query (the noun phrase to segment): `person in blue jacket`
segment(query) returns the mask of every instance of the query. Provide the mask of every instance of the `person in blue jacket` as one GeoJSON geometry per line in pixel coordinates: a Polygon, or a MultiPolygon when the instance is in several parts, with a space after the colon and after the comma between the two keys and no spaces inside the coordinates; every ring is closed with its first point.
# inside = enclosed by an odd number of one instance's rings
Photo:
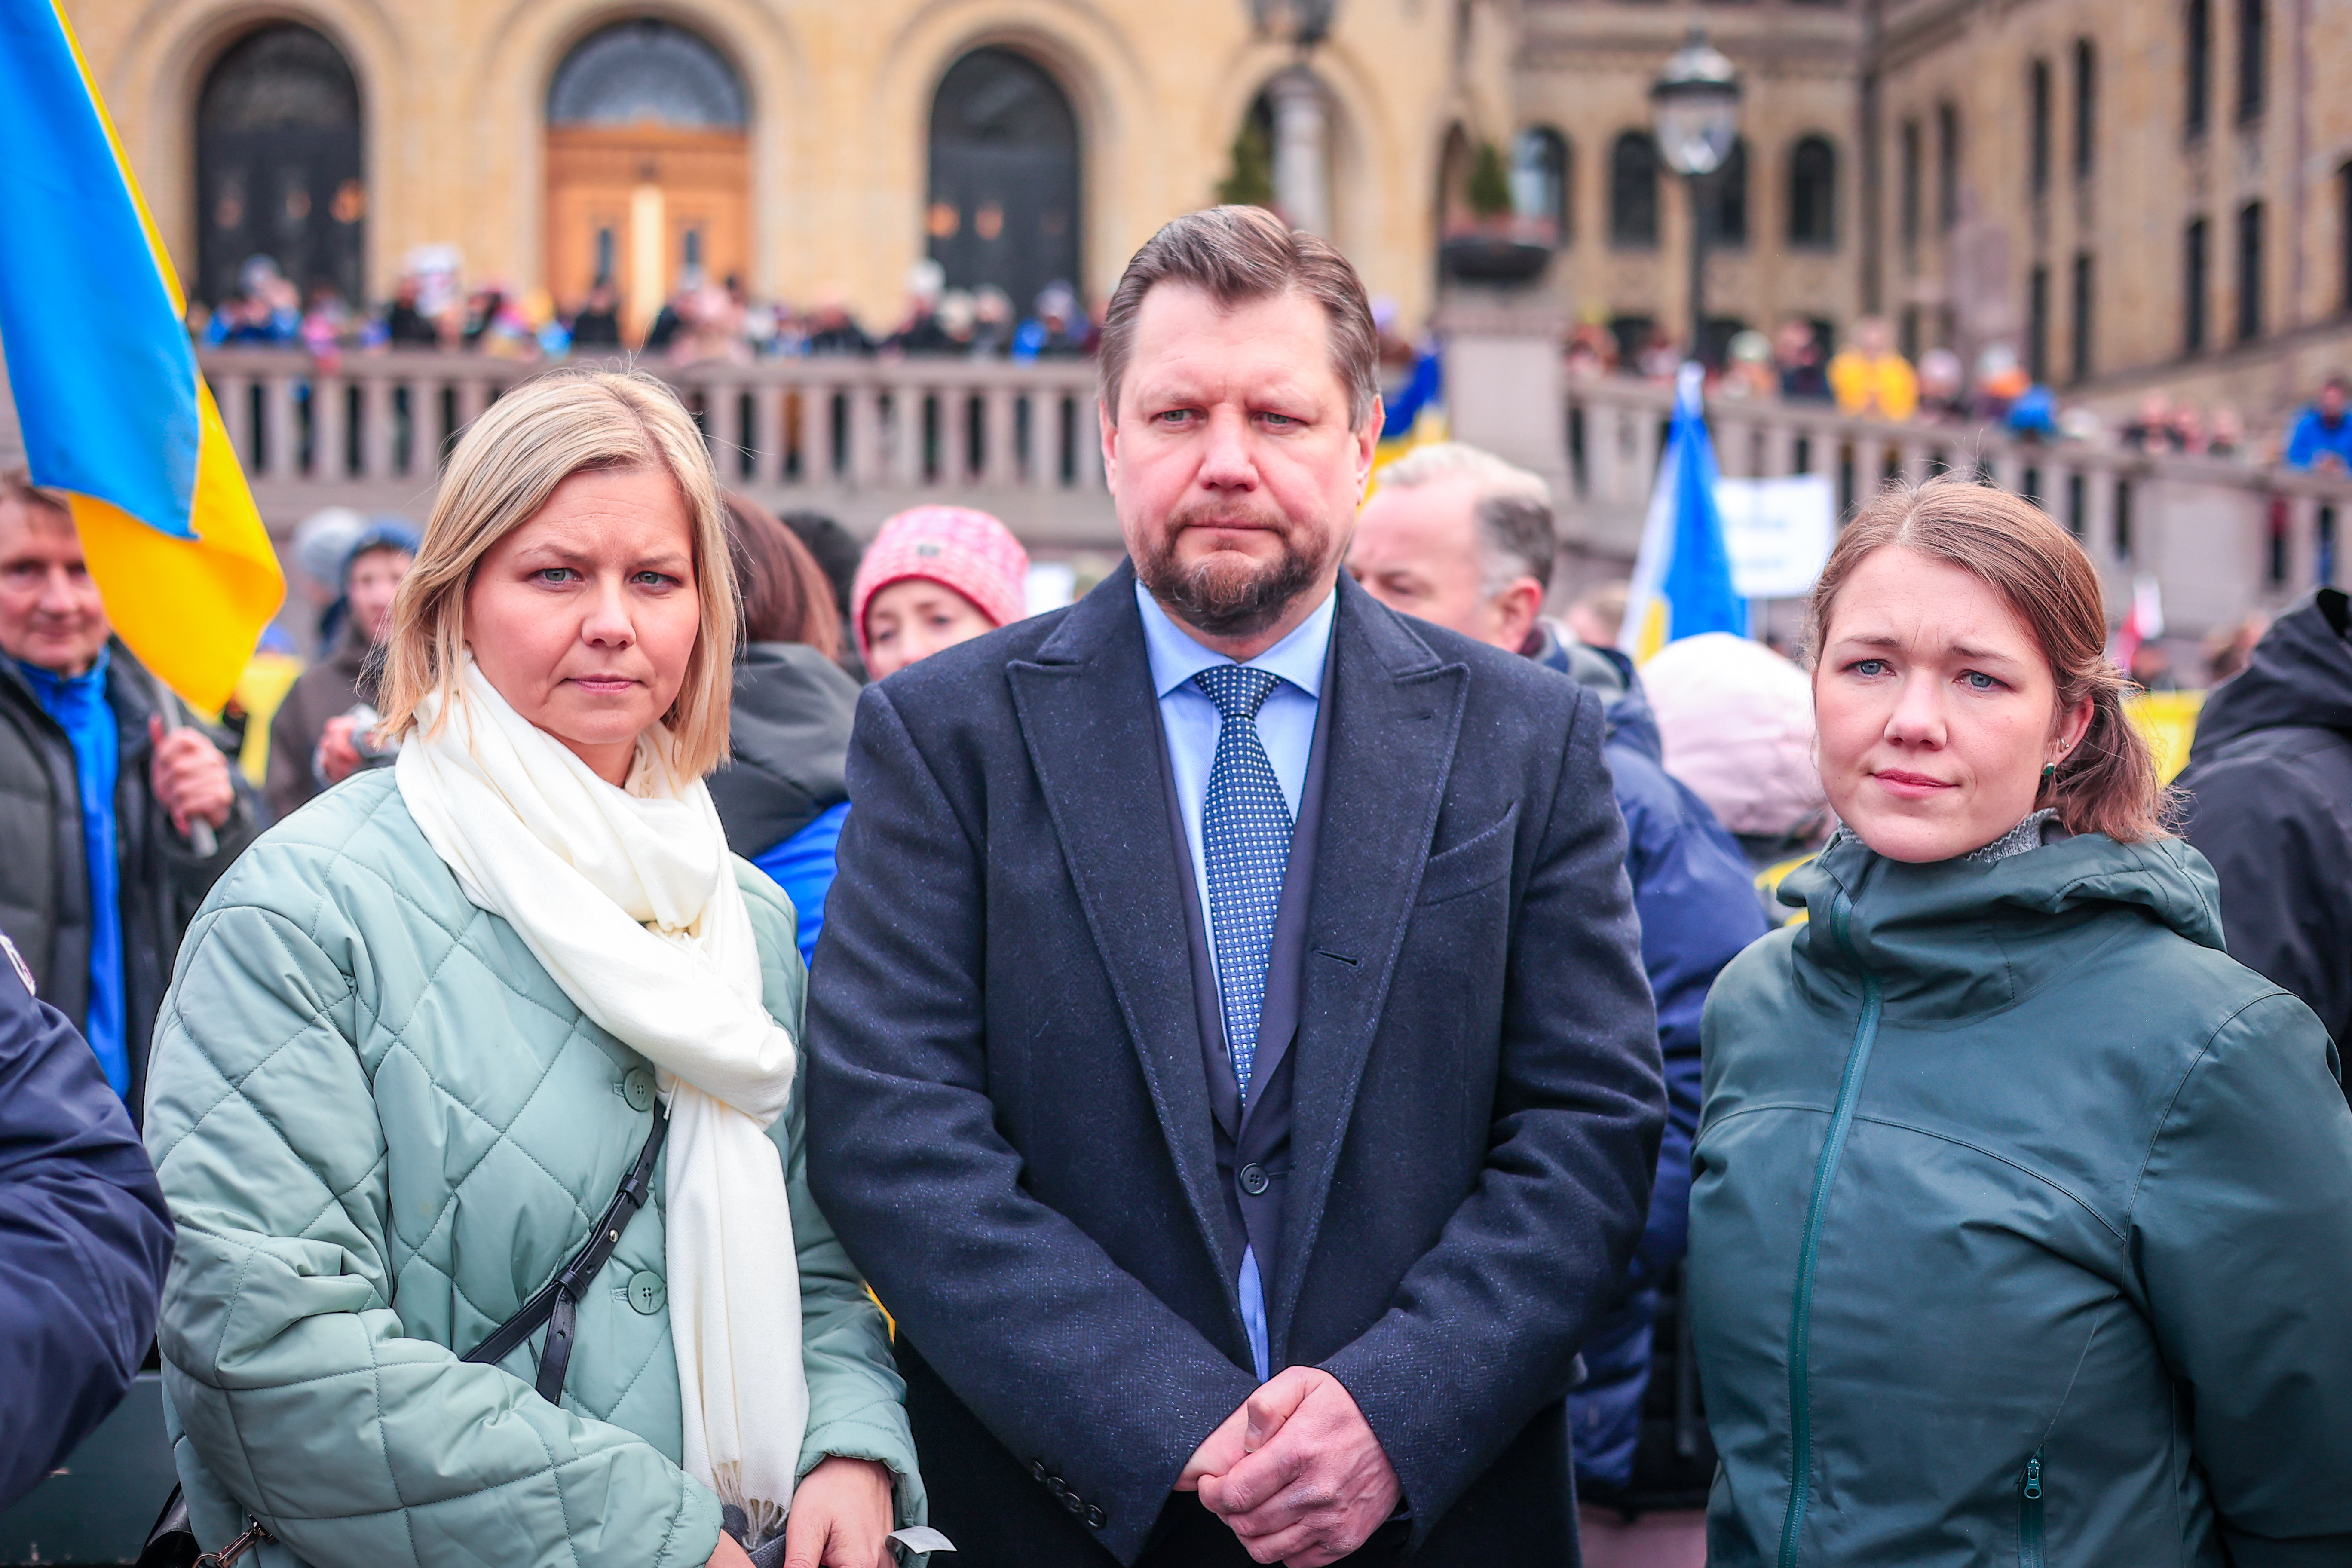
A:
{"type": "Polygon", "coordinates": [[[2352,470],[2352,381],[2342,375],[2333,375],[2324,384],[2316,402],[2302,410],[2291,430],[2282,458],[2288,468],[2315,468],[2332,462],[2337,468],[2352,470]]]}
{"type": "Polygon", "coordinates": [[[1541,479],[1460,443],[1423,447],[1379,473],[1379,489],[1360,516],[1348,566],[1366,589],[1390,607],[1524,655],[1601,692],[1609,726],[1603,752],[1628,833],[1627,868],[1643,929],[1642,952],[1654,999],[1670,1106],[1646,1226],[1617,1302],[1583,1347],[1587,1380],[1569,1397],[1577,1477],[1588,1492],[1622,1492],[1632,1481],[1659,1293],[1686,1248],[1691,1149],[1701,1106],[1700,1022],[1708,989],[1724,964],[1767,930],[1743,852],[1704,801],[1664,771],[1659,731],[1632,664],[1621,655],[1566,640],[1539,617],[1557,548],[1549,489],[1541,479]]]}
{"type": "Polygon", "coordinates": [[[157,1180],[124,1104],[112,1090],[90,1047],[63,1014],[35,997],[29,971],[11,942],[0,937],[6,962],[0,964],[0,1509],[31,1490],[121,1400],[151,1342],[173,1232],[157,1180]]]}
{"type": "Polygon", "coordinates": [[[743,638],[735,669],[730,738],[730,763],[709,775],[709,787],[731,849],[766,872],[787,894],[797,914],[796,940],[804,963],[814,956],[835,868],[835,847],[850,805],[844,768],[859,685],[838,663],[842,635],[830,585],[814,557],[791,529],[755,504],[730,493],[725,499],[730,563],[741,594],[743,638]]]}

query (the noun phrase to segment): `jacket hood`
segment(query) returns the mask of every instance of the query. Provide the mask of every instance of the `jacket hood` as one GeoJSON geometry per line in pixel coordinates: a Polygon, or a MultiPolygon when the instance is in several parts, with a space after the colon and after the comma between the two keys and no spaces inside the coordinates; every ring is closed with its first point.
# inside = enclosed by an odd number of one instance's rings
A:
{"type": "Polygon", "coordinates": [[[2246,669],[2212,690],[2201,712],[2192,747],[2191,761],[2207,761],[2219,747],[2255,731],[2287,726],[2320,728],[2352,735],[2352,603],[2341,590],[2323,587],[2280,616],[2254,648],[2246,669]]]}
{"type": "Polygon", "coordinates": [[[1811,964],[1853,979],[1864,972],[1878,981],[1887,1005],[1948,1021],[2006,1007],[2105,941],[2107,921],[2134,913],[2202,946],[2224,952],[2217,879],[2204,857],[2183,840],[2168,838],[2126,846],[2100,834],[2076,835],[1991,862],[1961,858],[1921,865],[1889,860],[1842,829],[1820,856],[1782,880],[1779,897],[1811,916],[1795,939],[1799,953],[1811,964]]]}
{"type": "Polygon", "coordinates": [[[747,646],[735,668],[730,732],[731,762],[711,775],[708,784],[733,852],[748,858],[763,853],[794,834],[822,812],[846,799],[845,759],[859,688],[854,679],[814,647],[796,644],[754,643],[747,646]]]}
{"type": "Polygon", "coordinates": [[[1561,637],[1549,624],[1538,623],[1538,646],[1528,657],[1591,689],[1602,699],[1608,744],[1627,746],[1663,766],[1663,743],[1657,722],[1640,679],[1630,659],[1619,650],[1598,648],[1561,637]]]}

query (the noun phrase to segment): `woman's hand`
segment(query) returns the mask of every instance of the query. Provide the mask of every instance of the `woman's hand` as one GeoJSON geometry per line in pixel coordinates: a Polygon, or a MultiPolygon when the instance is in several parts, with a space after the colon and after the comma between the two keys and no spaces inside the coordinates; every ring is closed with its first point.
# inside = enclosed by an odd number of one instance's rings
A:
{"type": "Polygon", "coordinates": [[[814,1468],[798,1484],[785,1524],[786,1551],[785,1568],[895,1568],[887,1539],[893,1528],[892,1476],[887,1466],[873,1461],[830,1456],[814,1468]]]}
{"type": "Polygon", "coordinates": [[[711,1556],[708,1560],[707,1568],[752,1568],[751,1561],[742,1545],[732,1536],[722,1531],[711,1556]]]}

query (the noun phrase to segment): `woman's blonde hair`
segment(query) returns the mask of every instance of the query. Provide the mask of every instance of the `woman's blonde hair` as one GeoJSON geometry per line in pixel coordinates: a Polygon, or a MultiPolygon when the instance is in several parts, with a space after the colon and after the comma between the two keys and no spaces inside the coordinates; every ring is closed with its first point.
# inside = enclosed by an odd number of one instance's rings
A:
{"type": "Polygon", "coordinates": [[[2159,783],[2150,747],[2121,707],[2125,682],[2105,653],[2106,626],[2097,572],[2076,539],[2032,502],[1955,475],[1916,485],[1892,483],[1869,501],[1845,527],[1811,595],[1805,637],[1806,663],[1818,664],[1835,596],[1856,566],[1881,549],[1898,546],[1966,570],[1993,589],[2030,630],[2053,673],[2060,712],[2088,700],[2092,714],[2084,738],[2041,784],[2036,805],[2053,808],[2070,833],[2101,832],[2124,844],[2167,837],[2171,797],[2159,783]]]}
{"type": "Polygon", "coordinates": [[[644,372],[563,371],[545,374],[507,390],[465,433],[449,462],[417,554],[396,595],[383,684],[385,732],[401,737],[416,728],[418,703],[438,692],[446,715],[466,648],[465,599],[476,565],[501,539],[537,514],[563,479],[582,472],[659,469],[674,481],[690,519],[700,624],[684,681],[664,721],[676,737],[675,766],[690,778],[706,774],[726,757],[737,610],[719,486],[703,437],[668,386],[644,372]]]}

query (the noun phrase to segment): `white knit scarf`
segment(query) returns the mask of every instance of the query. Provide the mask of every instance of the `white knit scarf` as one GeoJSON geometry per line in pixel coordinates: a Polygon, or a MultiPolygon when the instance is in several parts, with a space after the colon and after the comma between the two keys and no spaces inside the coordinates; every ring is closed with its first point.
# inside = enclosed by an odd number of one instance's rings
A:
{"type": "Polygon", "coordinates": [[[587,1016],[656,1064],[670,1110],[665,1205],[667,1308],[680,1381],[684,1468],[724,1500],[745,1509],[754,1543],[780,1529],[791,1499],[808,1413],[796,1255],[781,1157],[764,1131],[786,1108],[795,1072],[795,1043],[765,1010],[754,932],[707,785],[674,771],[671,735],[657,724],[639,741],[625,790],[606,784],[560,742],[518,715],[467,657],[445,723],[437,696],[425,700],[396,764],[396,781],[412,816],[474,904],[508,921],[554,980],[587,1016]]]}

